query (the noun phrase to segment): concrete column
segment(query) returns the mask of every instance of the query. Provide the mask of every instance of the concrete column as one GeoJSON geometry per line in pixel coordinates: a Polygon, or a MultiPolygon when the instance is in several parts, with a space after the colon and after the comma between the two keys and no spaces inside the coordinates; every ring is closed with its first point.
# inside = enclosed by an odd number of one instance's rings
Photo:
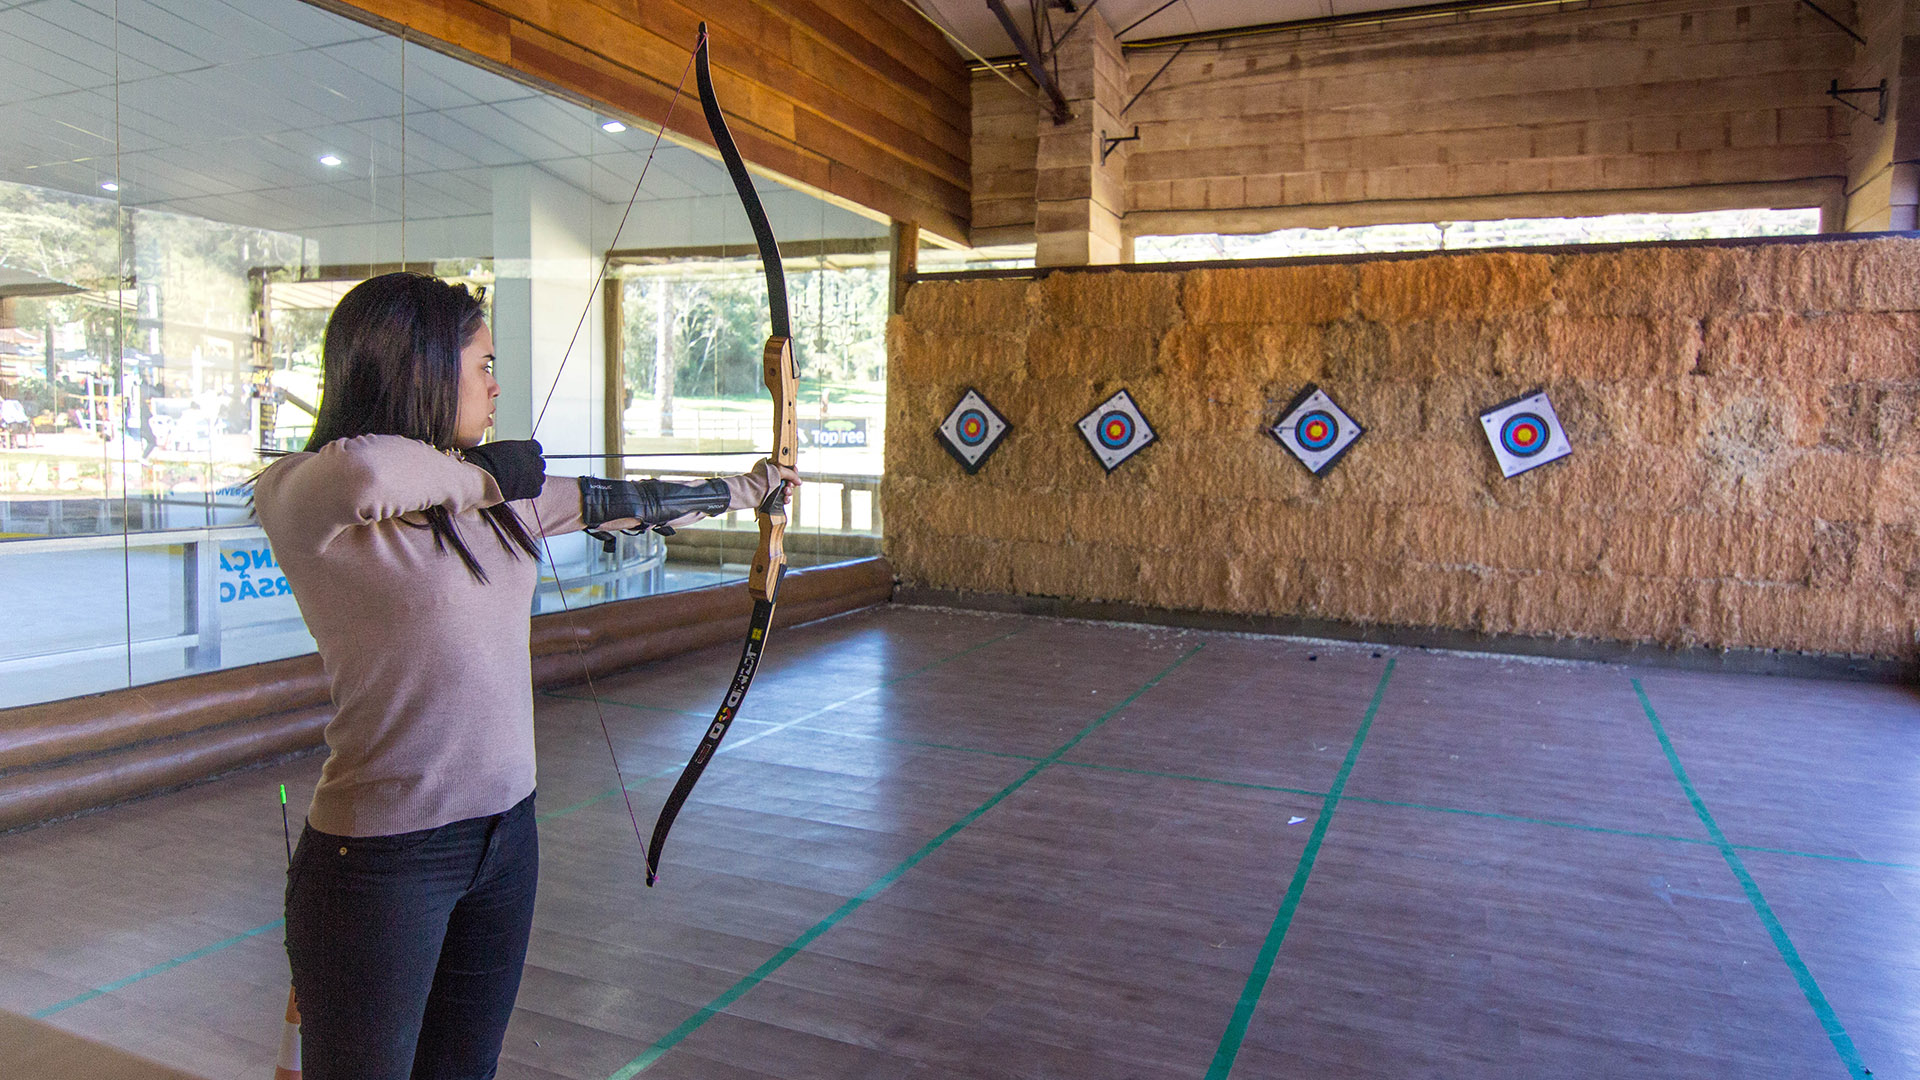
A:
{"type": "MultiPolygon", "coordinates": [[[[1845,231],[1913,230],[1920,227],[1920,0],[1865,0],[1857,6],[1860,31],[1868,43],[1856,49],[1856,61],[1846,76],[1848,87],[1874,86],[1883,78],[1888,81],[1887,112],[1882,123],[1842,106],[1841,115],[1848,126],[1847,144],[1849,169],[1845,231]]],[[[1877,103],[1873,95],[1854,95],[1850,100],[1871,112],[1877,103]]]]}
{"type": "MultiPolygon", "coordinates": [[[[502,388],[496,412],[496,438],[538,437],[548,453],[604,453],[605,372],[600,298],[592,293],[601,255],[592,234],[589,196],[529,164],[497,168],[493,174],[493,244],[495,277],[492,330],[496,347],[496,376],[502,388]],[[535,431],[534,426],[550,390],[553,397],[535,431]]],[[[549,473],[574,474],[592,470],[591,461],[562,461],[549,464],[549,473]]]]}
{"type": "Polygon", "coordinates": [[[1127,100],[1127,69],[1120,47],[1100,10],[1087,15],[1058,51],[1058,83],[1073,112],[1071,120],[1058,125],[1045,112],[1039,117],[1036,169],[1036,263],[1041,266],[1101,265],[1127,261],[1130,253],[1121,228],[1125,207],[1125,143],[1102,163],[1102,136],[1126,135],[1118,115],[1127,100]]]}

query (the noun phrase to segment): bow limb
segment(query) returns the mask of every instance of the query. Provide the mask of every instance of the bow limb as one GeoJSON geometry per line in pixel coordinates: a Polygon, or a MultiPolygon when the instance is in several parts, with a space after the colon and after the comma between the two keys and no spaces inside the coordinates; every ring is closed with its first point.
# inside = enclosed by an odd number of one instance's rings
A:
{"type": "MultiPolygon", "coordinates": [[[[733,182],[755,236],[767,282],[771,333],[763,350],[763,378],[773,400],[774,437],[770,460],[791,468],[797,461],[797,369],[793,356],[784,272],[778,247],[746,165],[730,133],[711,81],[706,27],[703,22],[694,61],[699,96],[716,147],[733,182]]],[[[715,718],[663,806],[646,854],[647,885],[655,884],[661,851],[677,814],[734,720],[751,684],[770,629],[777,593],[787,567],[784,549],[786,483],[775,485],[755,511],[761,536],[747,584],[755,605],[740,663],[715,718]]]]}

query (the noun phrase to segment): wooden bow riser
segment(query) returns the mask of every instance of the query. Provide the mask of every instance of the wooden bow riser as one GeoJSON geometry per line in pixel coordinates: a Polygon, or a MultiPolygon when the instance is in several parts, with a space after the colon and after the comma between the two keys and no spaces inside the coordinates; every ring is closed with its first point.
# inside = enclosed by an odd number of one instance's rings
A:
{"type": "MultiPolygon", "coordinates": [[[[770,337],[763,351],[764,381],[774,403],[774,446],[769,458],[781,466],[794,467],[797,459],[797,373],[790,338],[770,337]]],[[[785,483],[774,488],[755,513],[762,539],[750,570],[748,585],[750,595],[757,600],[773,601],[787,565],[784,550],[784,533],[788,520],[784,502],[785,483]]]]}

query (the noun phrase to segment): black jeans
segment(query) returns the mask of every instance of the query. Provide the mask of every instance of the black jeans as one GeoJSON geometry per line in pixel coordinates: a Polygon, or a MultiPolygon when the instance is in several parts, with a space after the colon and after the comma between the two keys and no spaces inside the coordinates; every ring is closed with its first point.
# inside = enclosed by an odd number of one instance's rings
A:
{"type": "Polygon", "coordinates": [[[304,828],[290,868],[286,899],[286,943],[301,1020],[302,1058],[305,1080],[481,1080],[493,1077],[520,980],[530,932],[538,872],[538,847],[532,795],[504,813],[391,836],[347,838],[304,828]]]}

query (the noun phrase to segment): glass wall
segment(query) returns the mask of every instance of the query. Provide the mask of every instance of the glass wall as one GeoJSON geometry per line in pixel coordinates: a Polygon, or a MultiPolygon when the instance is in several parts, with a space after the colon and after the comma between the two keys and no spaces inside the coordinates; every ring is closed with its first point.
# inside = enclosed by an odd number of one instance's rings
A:
{"type": "MultiPolygon", "coordinates": [[[[359,280],[403,266],[486,287],[503,385],[496,436],[540,438],[554,457],[550,472],[649,471],[649,461],[606,456],[655,450],[646,399],[606,406],[629,385],[628,346],[608,331],[646,307],[646,257],[628,252],[724,252],[743,278],[758,276],[750,237],[724,169],[704,152],[666,140],[647,166],[655,134],[296,0],[40,0],[0,8],[0,248],[0,586],[15,617],[0,625],[0,708],[308,652],[313,644],[248,508],[246,481],[278,452],[303,446],[320,400],[320,336],[335,302],[359,280]],[[623,253],[608,284],[599,276],[610,252],[623,253]]],[[[618,598],[736,575],[725,558],[680,574],[658,537],[626,538],[612,555],[577,535],[556,540],[535,610],[618,598]]],[[[737,413],[725,447],[742,456],[662,460],[677,476],[739,471],[771,435],[713,337],[674,336],[681,400],[737,413]]],[[[768,181],[759,181],[777,235],[824,250],[869,244],[885,225],[768,181]]],[[[832,287],[813,289],[831,328],[806,323],[807,286],[795,287],[795,320],[831,349],[857,337],[832,287]]],[[[853,371],[878,394],[873,363],[814,356],[819,371],[853,371]]],[[[737,332],[765,336],[764,304],[737,332]]],[[[788,253],[795,282],[816,268],[788,253]]]]}

